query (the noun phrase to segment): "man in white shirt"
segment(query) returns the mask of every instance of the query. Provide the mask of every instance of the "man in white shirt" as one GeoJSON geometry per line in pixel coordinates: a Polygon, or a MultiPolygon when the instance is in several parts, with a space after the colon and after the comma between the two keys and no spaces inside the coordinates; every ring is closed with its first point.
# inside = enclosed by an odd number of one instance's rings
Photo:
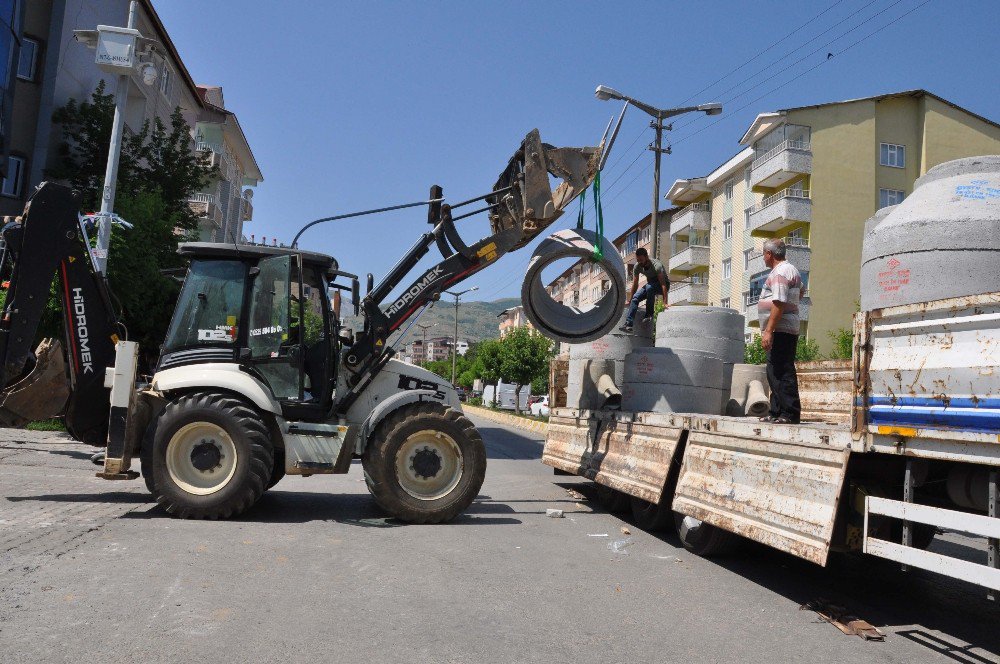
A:
{"type": "Polygon", "coordinates": [[[794,360],[800,328],[799,306],[802,283],[800,274],[795,266],[786,261],[786,245],[781,239],[765,241],[763,248],[763,258],[766,266],[771,269],[758,301],[758,313],[763,347],[767,352],[767,375],[771,393],[769,415],[761,419],[768,422],[783,423],[799,423],[801,411],[794,360]]]}

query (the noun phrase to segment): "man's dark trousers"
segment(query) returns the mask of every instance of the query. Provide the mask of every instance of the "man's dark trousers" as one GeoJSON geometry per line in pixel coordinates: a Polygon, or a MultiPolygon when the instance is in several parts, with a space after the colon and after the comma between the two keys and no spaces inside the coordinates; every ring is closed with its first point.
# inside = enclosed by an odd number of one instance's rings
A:
{"type": "Polygon", "coordinates": [[[626,320],[626,324],[632,324],[638,309],[639,304],[644,298],[646,302],[646,316],[653,316],[656,295],[662,295],[662,291],[659,283],[648,283],[637,290],[631,301],[627,311],[626,320]]]}
{"type": "Polygon", "coordinates": [[[770,389],[770,416],[775,417],[784,417],[794,422],[799,422],[801,414],[801,410],[796,373],[794,364],[797,345],[798,335],[779,332],[774,332],[773,337],[772,347],[767,354],[767,376],[770,389]]]}

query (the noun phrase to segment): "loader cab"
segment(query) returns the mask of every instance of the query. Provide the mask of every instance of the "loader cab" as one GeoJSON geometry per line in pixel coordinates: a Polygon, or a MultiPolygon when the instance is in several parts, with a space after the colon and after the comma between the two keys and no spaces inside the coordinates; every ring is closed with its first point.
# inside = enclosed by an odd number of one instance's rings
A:
{"type": "Polygon", "coordinates": [[[337,263],[331,256],[282,248],[210,243],[183,243],[178,252],[191,260],[160,355],[157,370],[208,363],[235,363],[269,387],[287,419],[318,421],[324,419],[331,409],[337,375],[337,321],[331,307],[328,291],[337,263]]]}

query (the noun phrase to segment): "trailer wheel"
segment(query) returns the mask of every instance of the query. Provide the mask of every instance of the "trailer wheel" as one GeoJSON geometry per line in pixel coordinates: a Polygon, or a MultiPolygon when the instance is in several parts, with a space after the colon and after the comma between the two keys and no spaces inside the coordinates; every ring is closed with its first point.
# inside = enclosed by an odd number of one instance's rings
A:
{"type": "Polygon", "coordinates": [[[156,500],[169,514],[182,518],[220,519],[235,516],[245,511],[259,499],[272,475],[274,454],[267,429],[258,413],[242,401],[229,395],[210,393],[185,395],[167,405],[158,417],[150,442],[142,451],[142,472],[156,500]]]}
{"type": "Polygon", "coordinates": [[[452,519],[466,509],[477,496],[485,478],[486,454],[482,439],[472,422],[459,412],[432,402],[420,402],[404,406],[391,413],[377,426],[362,456],[366,483],[377,504],[393,516],[410,523],[438,523],[452,519]]]}
{"type": "Polygon", "coordinates": [[[632,514],[634,523],[642,529],[648,532],[658,532],[666,529],[674,523],[674,514],[668,505],[660,504],[654,504],[633,496],[630,501],[632,514]]]}
{"type": "Polygon", "coordinates": [[[596,489],[596,495],[598,500],[609,513],[616,514],[621,514],[629,511],[630,507],[630,496],[614,489],[600,484],[595,483],[596,489]]]}
{"type": "Polygon", "coordinates": [[[691,516],[687,516],[677,512],[673,512],[674,523],[679,537],[683,545],[686,549],[699,556],[708,557],[723,555],[731,552],[737,548],[740,542],[738,536],[723,529],[704,522],[691,516]]]}

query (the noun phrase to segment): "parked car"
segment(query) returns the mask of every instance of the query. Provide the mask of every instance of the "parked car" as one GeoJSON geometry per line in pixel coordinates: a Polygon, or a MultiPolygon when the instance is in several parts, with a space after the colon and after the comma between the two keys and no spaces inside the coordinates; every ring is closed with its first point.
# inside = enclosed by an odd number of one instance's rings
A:
{"type": "Polygon", "coordinates": [[[550,411],[549,408],[549,397],[546,395],[541,398],[530,405],[530,413],[534,416],[548,416],[550,411]]]}
{"type": "Polygon", "coordinates": [[[468,396],[466,391],[463,387],[459,386],[453,386],[461,403],[467,401],[467,396],[468,396]]]}

